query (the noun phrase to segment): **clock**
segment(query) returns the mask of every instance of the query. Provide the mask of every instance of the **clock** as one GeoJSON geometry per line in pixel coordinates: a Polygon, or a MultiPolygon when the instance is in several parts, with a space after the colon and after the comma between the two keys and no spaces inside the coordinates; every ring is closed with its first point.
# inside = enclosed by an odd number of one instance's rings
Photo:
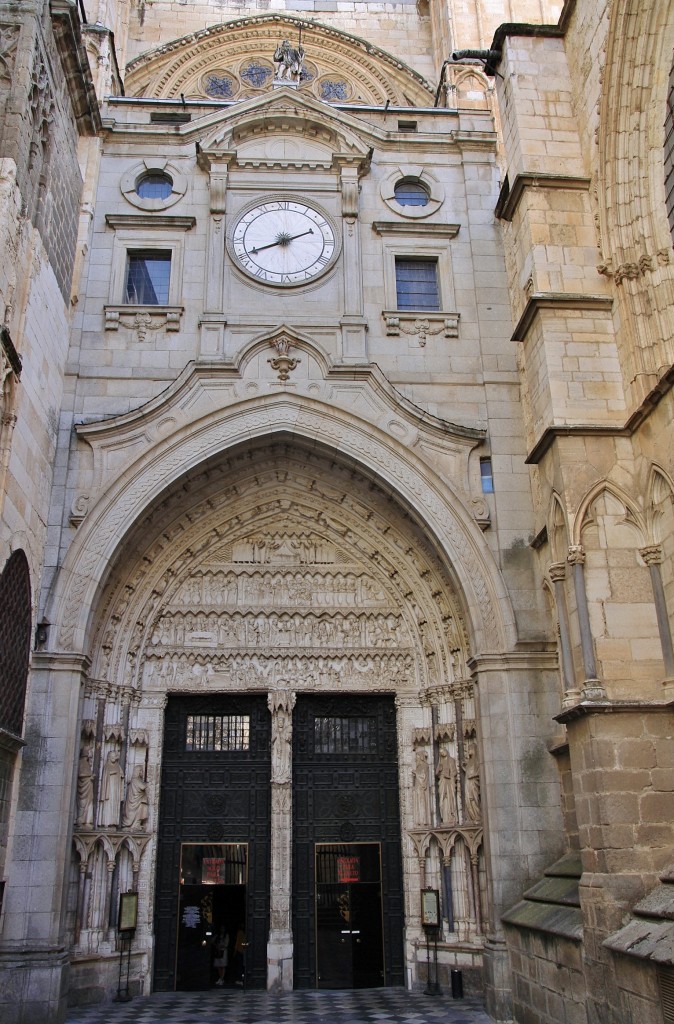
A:
{"type": "Polygon", "coordinates": [[[338,252],[335,230],[325,216],[315,208],[303,202],[289,199],[273,199],[256,205],[244,212],[235,223],[229,242],[230,255],[244,272],[259,282],[279,286],[295,286],[310,282],[325,272],[332,264],[338,252]]]}

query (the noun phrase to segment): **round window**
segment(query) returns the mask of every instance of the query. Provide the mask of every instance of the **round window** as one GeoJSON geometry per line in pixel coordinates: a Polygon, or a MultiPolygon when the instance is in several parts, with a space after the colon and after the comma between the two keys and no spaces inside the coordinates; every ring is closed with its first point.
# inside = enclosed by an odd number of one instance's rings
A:
{"type": "Polygon", "coordinates": [[[430,196],[428,189],[418,181],[413,179],[402,179],[395,185],[394,194],[396,202],[402,206],[413,206],[422,207],[428,204],[430,196]]]}
{"type": "Polygon", "coordinates": [[[160,171],[154,171],[145,174],[140,177],[136,184],[136,192],[139,197],[143,199],[154,199],[165,200],[171,196],[173,189],[173,181],[169,175],[160,171]]]}

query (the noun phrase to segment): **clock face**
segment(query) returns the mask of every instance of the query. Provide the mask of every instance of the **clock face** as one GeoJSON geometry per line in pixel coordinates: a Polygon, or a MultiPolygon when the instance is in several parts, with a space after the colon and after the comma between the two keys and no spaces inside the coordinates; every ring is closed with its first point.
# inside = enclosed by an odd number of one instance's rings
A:
{"type": "Polygon", "coordinates": [[[238,264],[248,275],[263,283],[285,286],[301,285],[322,274],[332,262],[337,248],[333,228],[323,215],[312,207],[300,202],[280,199],[259,204],[246,212],[236,223],[231,237],[230,252],[238,264]]]}

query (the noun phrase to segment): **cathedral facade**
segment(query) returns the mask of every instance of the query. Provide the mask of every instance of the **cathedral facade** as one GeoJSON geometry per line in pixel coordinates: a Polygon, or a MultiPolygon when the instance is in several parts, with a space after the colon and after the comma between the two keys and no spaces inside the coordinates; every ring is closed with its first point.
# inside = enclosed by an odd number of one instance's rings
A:
{"type": "Polygon", "coordinates": [[[248,3],[223,0],[8,0],[0,3],[2,395],[0,444],[0,1016],[12,1024],[62,1021],[67,1006],[105,1002],[117,993],[123,956],[131,994],[238,983],[270,989],[448,985],[455,970],[496,1021],[666,1022],[674,1019],[671,914],[674,719],[672,438],[674,146],[670,106],[674,5],[650,0],[619,5],[578,0],[248,3]],[[219,941],[226,947],[224,975],[214,962],[219,941]]]}

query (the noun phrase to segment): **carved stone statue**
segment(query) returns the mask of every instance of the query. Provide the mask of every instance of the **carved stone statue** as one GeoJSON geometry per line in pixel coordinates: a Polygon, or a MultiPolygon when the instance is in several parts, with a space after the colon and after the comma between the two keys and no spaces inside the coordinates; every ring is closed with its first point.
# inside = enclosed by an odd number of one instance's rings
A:
{"type": "Polygon", "coordinates": [[[272,781],[279,783],[289,782],[291,778],[291,720],[286,710],[280,707],[276,714],[272,740],[272,781]]]}
{"type": "Polygon", "coordinates": [[[300,77],[303,69],[303,63],[305,52],[301,45],[294,49],[286,38],[276,49],[273,57],[273,61],[275,65],[275,79],[278,81],[286,81],[299,82],[300,77]]]}
{"type": "Polygon", "coordinates": [[[94,818],[94,779],[90,748],[81,748],[80,753],[77,781],[76,825],[83,827],[92,827],[94,818]]]}
{"type": "Polygon", "coordinates": [[[429,771],[427,756],[423,749],[417,749],[415,767],[413,773],[413,802],[414,820],[416,825],[423,826],[430,823],[430,807],[429,792],[430,788],[429,771]]]}
{"type": "Polygon", "coordinates": [[[463,763],[465,791],[465,816],[468,821],[478,822],[481,816],[480,803],[480,791],[479,762],[476,744],[473,740],[468,746],[465,759],[463,763]]]}
{"type": "Polygon", "coordinates": [[[126,829],[144,829],[148,818],[148,807],[147,784],[143,776],[143,769],[142,765],[136,765],[133,770],[132,776],[127,788],[122,815],[122,827],[126,829]]]}
{"type": "Polygon", "coordinates": [[[103,769],[101,789],[99,824],[105,827],[119,825],[120,813],[123,791],[123,773],[119,758],[119,753],[116,749],[109,752],[103,769]]]}
{"type": "Polygon", "coordinates": [[[439,762],[436,772],[438,783],[438,790],[441,820],[443,824],[455,824],[458,816],[456,790],[458,771],[456,761],[445,748],[441,748],[439,755],[439,762]]]}
{"type": "Polygon", "coordinates": [[[272,755],[271,778],[272,783],[286,784],[291,781],[292,729],[292,711],[295,701],[295,695],[287,690],[282,689],[270,692],[268,699],[268,705],[272,714],[272,755]]]}

